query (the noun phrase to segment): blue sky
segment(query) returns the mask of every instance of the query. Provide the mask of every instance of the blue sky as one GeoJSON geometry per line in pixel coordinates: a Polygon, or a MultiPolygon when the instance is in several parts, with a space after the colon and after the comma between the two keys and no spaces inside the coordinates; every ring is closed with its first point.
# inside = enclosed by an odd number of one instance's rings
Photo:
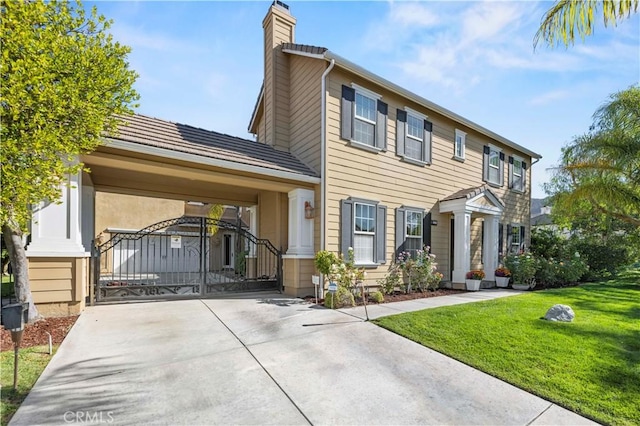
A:
{"type": "MultiPolygon", "coordinates": [[[[532,1],[472,2],[452,1],[393,2],[289,1],[292,15],[297,18],[296,42],[323,46],[371,71],[542,155],[543,159],[533,167],[533,197],[544,197],[540,184],[548,180],[548,169],[558,162],[561,147],[589,128],[594,111],[606,101],[609,95],[640,81],[640,13],[609,29],[598,24],[595,34],[567,49],[562,46],[551,49],[541,44],[534,52],[532,42],[543,14],[553,3],[532,1]]],[[[139,113],[250,139],[247,128],[262,79],[262,21],[271,2],[122,2],[85,2],[86,7],[96,5],[99,13],[114,21],[111,31],[116,40],[131,47],[130,64],[140,75],[135,87],[141,95],[139,113]]]]}

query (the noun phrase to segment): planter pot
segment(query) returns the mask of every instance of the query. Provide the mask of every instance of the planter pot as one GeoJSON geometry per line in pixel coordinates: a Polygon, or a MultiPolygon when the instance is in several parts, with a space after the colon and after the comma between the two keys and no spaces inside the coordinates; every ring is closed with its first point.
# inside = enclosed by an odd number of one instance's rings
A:
{"type": "Polygon", "coordinates": [[[497,287],[502,288],[507,288],[509,284],[510,278],[511,277],[496,277],[498,276],[495,277],[496,285],[497,287]]]}
{"type": "Polygon", "coordinates": [[[482,280],[471,280],[467,279],[466,282],[466,289],[469,291],[478,291],[480,288],[480,283],[481,285],[482,280]]]}
{"type": "Polygon", "coordinates": [[[512,288],[515,290],[519,290],[523,291],[525,290],[529,290],[530,286],[526,284],[512,284],[512,288]]]}

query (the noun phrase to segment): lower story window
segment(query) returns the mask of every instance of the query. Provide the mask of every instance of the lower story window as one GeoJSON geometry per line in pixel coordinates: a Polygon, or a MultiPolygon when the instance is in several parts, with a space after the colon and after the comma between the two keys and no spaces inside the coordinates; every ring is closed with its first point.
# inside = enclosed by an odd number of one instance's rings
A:
{"type": "Polygon", "coordinates": [[[422,250],[422,242],[423,234],[422,230],[423,214],[422,212],[412,211],[406,211],[406,221],[405,250],[409,252],[414,256],[418,250],[422,250]]]}
{"type": "Polygon", "coordinates": [[[374,251],[376,220],[376,205],[360,203],[354,203],[354,238],[353,242],[354,256],[355,263],[359,264],[374,263],[374,251]]]}
{"type": "Polygon", "coordinates": [[[524,250],[524,236],[525,230],[524,226],[516,224],[511,225],[509,238],[510,242],[509,252],[512,254],[516,254],[524,250]]]}
{"type": "Polygon", "coordinates": [[[357,265],[372,266],[378,264],[384,264],[386,260],[386,207],[374,201],[359,199],[349,198],[340,201],[341,212],[340,217],[340,250],[345,259],[348,254],[349,248],[353,248],[354,261],[357,265]]]}

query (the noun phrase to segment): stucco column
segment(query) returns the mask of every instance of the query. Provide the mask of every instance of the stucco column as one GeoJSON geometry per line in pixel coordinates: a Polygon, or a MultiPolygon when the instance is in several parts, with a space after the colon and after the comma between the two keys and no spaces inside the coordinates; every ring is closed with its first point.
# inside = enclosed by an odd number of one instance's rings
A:
{"type": "Polygon", "coordinates": [[[314,256],[314,218],[305,219],[305,207],[313,208],[314,199],[314,191],[299,188],[288,192],[289,201],[288,230],[288,246],[287,255],[306,256],[314,256]]]}
{"type": "Polygon", "coordinates": [[[454,228],[454,265],[455,269],[453,271],[452,282],[457,283],[465,283],[466,273],[470,268],[470,247],[471,225],[471,211],[465,210],[454,212],[454,219],[455,223],[454,228]]]}
{"type": "Polygon", "coordinates": [[[56,202],[41,203],[34,211],[32,220],[31,241],[27,247],[26,254],[29,257],[85,257],[89,255],[90,247],[83,247],[82,230],[82,174],[70,175],[67,182],[61,185],[61,198],[56,202]]]}
{"type": "Polygon", "coordinates": [[[495,278],[494,272],[498,265],[499,239],[499,227],[498,223],[499,217],[496,215],[489,215],[484,220],[484,237],[483,246],[484,244],[483,260],[485,275],[485,280],[494,282],[495,278]]]}

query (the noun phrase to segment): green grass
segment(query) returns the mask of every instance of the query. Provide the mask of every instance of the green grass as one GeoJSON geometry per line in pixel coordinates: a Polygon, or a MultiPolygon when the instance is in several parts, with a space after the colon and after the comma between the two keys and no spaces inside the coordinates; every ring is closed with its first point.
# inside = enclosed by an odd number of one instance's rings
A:
{"type": "Polygon", "coordinates": [[[602,423],[620,425],[640,425],[640,271],[630,271],[615,280],[576,287],[535,292],[489,301],[433,309],[382,318],[374,322],[381,326],[567,408],[602,423]],[[549,322],[541,319],[549,307],[558,303],[570,305],[577,316],[572,323],[549,322]]]}
{"type": "MultiPolygon", "coordinates": [[[[38,346],[19,350],[17,391],[13,390],[14,350],[0,352],[0,411],[1,415],[0,422],[1,425],[7,425],[11,417],[15,412],[26,397],[48,363],[53,355],[48,355],[48,346],[38,346]]],[[[57,344],[54,348],[54,354],[58,347],[57,344]]]]}
{"type": "Polygon", "coordinates": [[[0,275],[1,277],[1,282],[0,293],[2,297],[6,297],[11,296],[14,294],[14,286],[12,276],[2,275],[0,275]]]}

